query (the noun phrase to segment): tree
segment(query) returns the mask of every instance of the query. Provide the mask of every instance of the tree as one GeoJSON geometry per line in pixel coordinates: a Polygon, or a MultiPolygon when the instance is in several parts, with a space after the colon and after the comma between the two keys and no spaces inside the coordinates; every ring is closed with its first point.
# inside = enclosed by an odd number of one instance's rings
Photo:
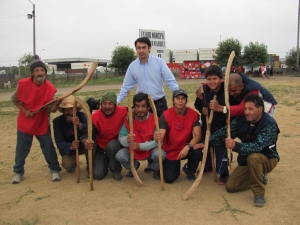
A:
{"type": "Polygon", "coordinates": [[[244,63],[249,65],[253,65],[253,63],[257,62],[265,64],[270,59],[268,59],[269,57],[267,47],[264,43],[259,44],[258,42],[252,43],[254,42],[250,42],[249,45],[245,45],[244,48],[244,53],[243,55],[244,63]]]}
{"type": "MultiPolygon", "coordinates": [[[[285,60],[285,64],[289,67],[291,68],[296,66],[297,56],[297,52],[296,48],[292,48],[288,53],[287,51],[285,58],[286,58],[285,60]]],[[[299,67],[299,62],[298,65],[299,67]]]]}
{"type": "Polygon", "coordinates": [[[26,53],[22,56],[24,57],[19,58],[18,62],[19,62],[20,71],[20,75],[23,77],[28,76],[30,74],[30,70],[29,65],[31,61],[33,55],[30,53],[26,53]]]}
{"type": "Polygon", "coordinates": [[[218,43],[218,46],[216,50],[216,54],[214,58],[215,58],[218,64],[222,66],[226,66],[227,64],[228,59],[232,51],[235,51],[235,57],[232,64],[234,65],[238,65],[242,64],[242,59],[241,55],[242,45],[240,41],[236,39],[230,38],[228,39],[227,39],[218,43]]]}
{"type": "Polygon", "coordinates": [[[111,68],[116,68],[119,70],[117,71],[122,71],[122,73],[125,73],[130,63],[136,59],[136,57],[134,54],[134,50],[128,46],[119,46],[115,48],[116,49],[112,52],[112,56],[111,63],[109,66],[111,68]]]}

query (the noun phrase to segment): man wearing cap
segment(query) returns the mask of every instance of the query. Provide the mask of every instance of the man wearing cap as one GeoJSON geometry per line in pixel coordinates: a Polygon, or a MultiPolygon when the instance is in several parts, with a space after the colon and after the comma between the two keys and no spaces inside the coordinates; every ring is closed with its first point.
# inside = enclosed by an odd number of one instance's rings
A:
{"type": "MultiPolygon", "coordinates": [[[[107,174],[109,169],[113,174],[113,178],[116,180],[121,180],[122,178],[121,172],[122,168],[121,163],[114,157],[121,147],[120,143],[118,140],[118,135],[124,121],[127,115],[127,108],[124,106],[117,106],[116,94],[113,92],[107,92],[102,96],[101,103],[101,108],[96,111],[92,114],[93,130],[93,139],[96,143],[95,150],[93,153],[93,174],[94,178],[99,180],[104,178],[107,174]]],[[[93,149],[93,144],[87,140],[87,131],[85,134],[81,136],[81,140],[84,144],[86,149],[91,150],[93,149]]]]}
{"type": "Polygon", "coordinates": [[[155,140],[161,140],[163,143],[162,147],[166,153],[166,157],[163,163],[163,169],[165,182],[170,183],[174,182],[180,176],[180,161],[187,158],[187,163],[183,166],[182,171],[186,174],[188,181],[194,181],[196,178],[194,174],[202,157],[202,152],[200,148],[197,149],[192,147],[201,141],[201,132],[198,113],[187,106],[187,100],[188,96],[185,90],[180,89],[173,92],[173,107],[169,108],[168,110],[164,111],[160,118],[160,124],[159,122],[160,131],[156,132],[154,136],[155,140]]]}
{"type": "Polygon", "coordinates": [[[58,162],[55,148],[52,141],[49,120],[49,112],[56,112],[58,107],[61,102],[62,101],[55,97],[55,104],[35,114],[34,112],[42,106],[53,99],[56,89],[50,82],[45,79],[47,72],[45,65],[36,54],[34,55],[30,64],[30,68],[31,76],[23,79],[19,81],[18,86],[14,94],[12,95],[11,99],[16,106],[20,110],[17,119],[17,138],[15,158],[15,164],[13,168],[14,174],[15,172],[12,182],[14,184],[19,184],[24,178],[25,169],[24,171],[25,160],[29,153],[32,144],[33,136],[37,138],[40,144],[42,151],[47,162],[52,176],[52,181],[59,181],[60,179],[59,173],[61,169],[58,162]]]}
{"type": "Polygon", "coordinates": [[[69,172],[74,172],[76,167],[76,149],[78,149],[80,154],[86,154],[86,160],[87,158],[87,152],[84,147],[84,146],[79,140],[75,141],[74,130],[74,123],[76,126],[77,132],[79,139],[81,135],[83,135],[87,128],[87,121],[85,113],[80,112],[81,108],[78,104],[77,107],[77,111],[76,115],[73,115],[74,97],[72,94],[63,100],[58,109],[62,114],[54,119],[53,122],[54,135],[56,144],[62,157],[62,167],[66,169],[69,172]]]}

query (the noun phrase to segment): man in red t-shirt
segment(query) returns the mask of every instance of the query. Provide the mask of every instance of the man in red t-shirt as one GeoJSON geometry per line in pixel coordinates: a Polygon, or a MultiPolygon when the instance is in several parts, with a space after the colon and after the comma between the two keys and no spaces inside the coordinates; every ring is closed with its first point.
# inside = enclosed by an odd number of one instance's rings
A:
{"type": "Polygon", "coordinates": [[[60,179],[59,173],[61,169],[59,165],[55,148],[52,141],[49,120],[49,112],[56,112],[61,101],[60,99],[56,98],[55,100],[55,104],[38,112],[37,114],[33,113],[45,104],[51,101],[56,91],[55,87],[50,82],[45,79],[47,72],[45,64],[40,59],[38,55],[34,55],[31,60],[30,67],[31,76],[20,80],[17,88],[11,99],[16,106],[20,111],[17,120],[17,137],[15,163],[13,169],[15,173],[12,182],[14,184],[20,183],[24,178],[25,169],[24,171],[25,160],[29,154],[33,139],[33,135],[38,139],[43,153],[46,160],[52,176],[52,181],[59,181],[60,179]]]}
{"type": "MultiPolygon", "coordinates": [[[[159,157],[158,153],[157,142],[153,139],[153,135],[155,131],[156,127],[154,116],[150,111],[149,113],[150,105],[148,95],[144,93],[140,92],[134,96],[133,101],[135,112],[135,116],[133,119],[133,131],[134,135],[130,135],[129,123],[128,118],[125,119],[122,127],[119,134],[119,141],[125,148],[120,149],[116,155],[117,160],[130,172],[125,177],[134,177],[131,171],[130,162],[130,149],[134,149],[134,164],[136,169],[138,169],[140,165],[140,162],[136,160],[142,160],[151,159],[151,166],[150,168],[153,172],[153,177],[158,180],[160,179],[159,168],[159,163],[158,161],[159,157]]],[[[165,153],[166,152],[162,151],[162,158],[165,159],[165,153]]]]}
{"type": "MultiPolygon", "coordinates": [[[[93,130],[93,139],[96,143],[95,150],[93,153],[93,177],[98,180],[102,179],[106,176],[108,172],[108,168],[113,174],[113,178],[116,180],[121,180],[122,178],[121,172],[122,168],[121,164],[115,157],[116,154],[121,148],[120,142],[118,140],[118,135],[124,121],[127,115],[127,108],[124,106],[117,106],[117,101],[115,92],[107,92],[102,96],[100,109],[99,109],[92,114],[93,130]]],[[[87,132],[79,138],[84,144],[86,149],[91,150],[93,149],[93,142],[87,141],[87,132]]]]}
{"type": "Polygon", "coordinates": [[[202,156],[202,149],[194,149],[195,145],[201,141],[201,132],[198,112],[186,106],[188,96],[185,90],[180,89],[173,92],[173,107],[163,112],[160,118],[160,131],[155,133],[155,140],[161,139],[163,144],[162,147],[166,153],[166,157],[163,163],[164,180],[168,183],[174,182],[180,176],[180,161],[187,158],[187,162],[181,170],[186,174],[188,181],[194,181],[196,178],[195,173],[202,156]]]}

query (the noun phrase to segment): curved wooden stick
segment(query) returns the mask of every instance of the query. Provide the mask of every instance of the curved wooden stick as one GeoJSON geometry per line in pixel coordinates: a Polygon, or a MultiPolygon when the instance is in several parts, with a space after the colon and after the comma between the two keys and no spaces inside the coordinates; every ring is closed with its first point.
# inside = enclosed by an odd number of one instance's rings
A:
{"type": "MultiPolygon", "coordinates": [[[[76,149],[76,173],[77,183],[80,183],[80,172],[79,155],[79,151],[77,147],[76,149]]],[[[73,117],[76,116],[77,112],[77,106],[75,98],[74,97],[73,113],[73,117]]],[[[78,137],[77,126],[74,124],[73,123],[74,131],[75,141],[78,141],[78,137]]]]}
{"type": "MultiPolygon", "coordinates": [[[[127,93],[128,103],[128,117],[129,121],[130,135],[134,136],[133,127],[133,118],[131,106],[131,100],[130,91],[129,89],[127,93]]],[[[142,182],[138,175],[134,165],[134,150],[132,149],[130,149],[130,163],[131,171],[135,179],[139,186],[143,185],[142,184],[142,182]]]]}
{"type": "MultiPolygon", "coordinates": [[[[157,142],[158,146],[159,162],[160,174],[160,178],[161,190],[164,190],[164,178],[163,174],[162,157],[161,140],[158,140],[157,142]]],[[[151,107],[154,117],[155,120],[156,130],[159,131],[159,128],[158,119],[156,107],[154,103],[151,95],[149,94],[148,93],[148,97],[151,107]]]]}
{"type": "MultiPolygon", "coordinates": [[[[230,128],[230,111],[229,94],[228,90],[229,82],[230,70],[232,62],[235,56],[235,52],[233,51],[232,51],[228,60],[226,69],[225,74],[224,92],[225,100],[225,105],[227,109],[226,122],[226,127],[227,137],[229,138],[231,137],[230,128]]],[[[228,170],[232,169],[231,168],[231,154],[232,150],[228,148],[227,148],[228,166],[228,170]]]]}
{"type": "MultiPolygon", "coordinates": [[[[83,87],[85,86],[88,81],[92,76],[98,65],[98,61],[94,61],[92,65],[90,70],[89,71],[89,72],[81,83],[71,91],[64,94],[58,97],[60,99],[66,98],[67,97],[75,93],[83,87]]],[[[37,113],[48,106],[49,106],[54,103],[54,100],[51,101],[42,106],[37,110],[32,113],[35,114],[37,113]]]]}
{"type": "MultiPolygon", "coordinates": [[[[88,141],[92,141],[92,121],[90,112],[88,107],[87,104],[82,101],[79,97],[75,97],[75,101],[75,105],[77,105],[76,103],[78,103],[83,109],[86,115],[87,119],[87,123],[88,137],[88,141]]],[[[93,189],[93,169],[92,154],[92,150],[88,150],[88,159],[89,169],[90,187],[90,191],[94,190],[93,189]]]]}
{"type": "MultiPolygon", "coordinates": [[[[209,139],[211,134],[210,130],[211,124],[213,117],[214,112],[215,111],[211,110],[208,121],[207,126],[205,140],[202,159],[200,166],[200,171],[196,179],[190,188],[183,196],[183,200],[186,200],[195,190],[200,183],[202,179],[205,165],[207,157],[207,155],[209,144],[209,139]]],[[[213,100],[216,100],[216,96],[215,94],[213,100]]]]}

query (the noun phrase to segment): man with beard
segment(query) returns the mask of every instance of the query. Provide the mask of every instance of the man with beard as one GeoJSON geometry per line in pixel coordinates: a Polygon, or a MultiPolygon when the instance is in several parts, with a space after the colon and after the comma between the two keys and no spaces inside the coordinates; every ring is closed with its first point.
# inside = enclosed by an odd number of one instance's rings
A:
{"type": "Polygon", "coordinates": [[[55,104],[36,113],[33,113],[46,103],[51,101],[56,91],[55,87],[50,82],[45,79],[47,72],[45,64],[40,59],[38,55],[34,55],[31,60],[30,67],[31,76],[23,79],[19,81],[18,86],[15,92],[12,96],[11,99],[16,106],[20,111],[17,120],[17,138],[15,158],[15,164],[13,168],[14,174],[15,172],[12,182],[14,184],[19,184],[24,178],[25,169],[24,171],[25,160],[29,153],[34,136],[38,139],[44,156],[48,164],[48,166],[52,175],[52,181],[59,181],[60,179],[59,173],[61,169],[58,162],[55,148],[52,141],[49,120],[49,112],[56,112],[61,100],[55,97],[55,104]]]}
{"type": "MultiPolygon", "coordinates": [[[[130,149],[134,150],[134,164],[136,169],[139,169],[140,163],[138,160],[152,159],[151,168],[153,171],[153,178],[158,180],[160,179],[159,170],[159,157],[158,153],[157,142],[153,139],[153,135],[155,131],[156,126],[153,114],[149,111],[150,107],[150,103],[147,94],[143,93],[137,93],[133,99],[133,103],[135,111],[135,116],[133,119],[133,131],[134,135],[129,134],[130,131],[128,118],[126,118],[122,127],[119,134],[119,141],[125,148],[120,149],[116,155],[117,160],[129,171],[126,177],[134,177],[131,171],[130,162],[130,149]]],[[[163,152],[162,157],[164,159],[166,154],[162,151],[163,152]]]]}
{"type": "Polygon", "coordinates": [[[265,192],[265,187],[262,175],[262,173],[270,173],[276,166],[280,158],[276,149],[276,144],[278,137],[279,129],[275,120],[264,111],[264,104],[262,99],[258,95],[252,94],[245,97],[244,116],[238,117],[231,121],[231,137],[227,139],[226,127],[224,127],[214,133],[210,139],[210,143],[214,146],[224,145],[224,140],[227,148],[229,148],[238,153],[238,165],[230,176],[225,186],[228,192],[239,192],[250,188],[254,195],[254,205],[260,207],[265,205],[266,201],[264,196],[265,192]],[[235,141],[234,138],[240,138],[240,142],[235,141]]]}
{"type": "MultiPolygon", "coordinates": [[[[113,178],[116,180],[121,180],[122,178],[121,172],[122,168],[121,163],[114,157],[121,147],[120,143],[118,140],[118,135],[127,114],[127,108],[123,106],[117,106],[116,94],[113,92],[107,92],[102,96],[101,103],[101,108],[96,111],[92,114],[93,130],[93,139],[96,143],[95,148],[93,154],[93,174],[94,178],[99,180],[104,178],[108,172],[108,168],[113,174],[113,178]]],[[[87,131],[85,134],[81,136],[81,140],[84,144],[86,149],[91,150],[93,149],[93,142],[87,141],[87,131]]]]}
{"type": "Polygon", "coordinates": [[[74,97],[75,96],[71,95],[66,97],[59,106],[58,110],[63,114],[54,119],[53,122],[54,135],[56,144],[62,157],[62,167],[66,169],[69,172],[74,172],[76,167],[76,149],[78,149],[80,154],[85,154],[87,160],[87,152],[85,149],[83,144],[78,140],[75,141],[74,130],[74,123],[76,126],[78,137],[84,134],[87,128],[87,121],[85,113],[79,112],[82,108],[77,104],[77,111],[76,115],[73,115],[74,97]]]}

